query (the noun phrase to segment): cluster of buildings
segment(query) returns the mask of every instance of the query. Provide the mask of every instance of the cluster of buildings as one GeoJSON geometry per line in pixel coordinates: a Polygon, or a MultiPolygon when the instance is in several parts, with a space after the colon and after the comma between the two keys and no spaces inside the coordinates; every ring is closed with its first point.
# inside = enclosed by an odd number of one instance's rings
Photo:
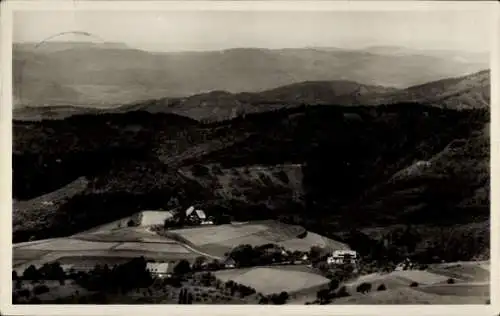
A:
{"type": "Polygon", "coordinates": [[[327,264],[331,265],[344,264],[357,264],[358,260],[359,260],[359,256],[356,251],[352,250],[335,250],[327,259],[327,264]]]}
{"type": "Polygon", "coordinates": [[[203,210],[197,209],[196,209],[192,206],[191,206],[185,211],[186,219],[186,220],[192,224],[203,225],[213,225],[213,219],[209,217],[208,218],[206,214],[203,210]]]}

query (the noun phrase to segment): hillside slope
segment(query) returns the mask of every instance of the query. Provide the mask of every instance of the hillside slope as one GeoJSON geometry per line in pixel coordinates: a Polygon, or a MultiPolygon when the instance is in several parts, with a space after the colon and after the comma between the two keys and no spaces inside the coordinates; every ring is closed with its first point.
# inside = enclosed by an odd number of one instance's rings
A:
{"type": "Polygon", "coordinates": [[[124,113],[136,111],[145,111],[151,113],[167,113],[188,117],[197,121],[212,122],[230,120],[245,115],[301,106],[334,105],[352,106],[357,105],[367,105],[371,106],[398,103],[418,103],[454,109],[485,108],[489,107],[490,89],[490,72],[486,70],[464,76],[445,79],[403,89],[390,88],[374,85],[367,85],[345,80],[315,81],[299,82],[264,91],[253,93],[230,93],[226,91],[215,91],[193,95],[181,98],[160,98],[126,104],[110,108],[95,108],[72,106],[45,106],[41,107],[33,106],[15,108],[13,114],[16,119],[21,120],[61,119],[76,115],[86,114],[91,115],[124,113]]]}
{"type": "MultiPolygon", "coordinates": [[[[285,101],[284,106],[271,111],[258,112],[210,123],[170,113],[151,113],[144,111],[73,116],[62,120],[50,120],[31,122],[13,121],[13,197],[21,203],[52,192],[81,177],[88,179],[87,188],[58,205],[43,222],[23,226],[22,220],[13,238],[18,241],[34,238],[67,235],[136,213],[142,209],[168,208],[174,206],[188,207],[196,202],[204,205],[208,213],[224,212],[240,220],[278,218],[298,224],[327,236],[340,229],[398,224],[409,221],[425,225],[440,224],[452,225],[474,221],[486,221],[489,217],[489,108],[479,103],[466,107],[454,108],[425,103],[391,103],[374,106],[333,104],[309,106],[311,98],[305,93],[307,104],[298,104],[285,101]]],[[[489,90],[489,77],[486,72],[462,78],[452,79],[417,90],[424,91],[436,86],[441,96],[450,91],[455,99],[466,99],[471,91],[489,90]]],[[[359,85],[337,84],[320,84],[320,95],[340,97],[358,90],[359,85]]],[[[264,99],[283,96],[280,91],[310,91],[311,86],[307,83],[263,93],[264,99]]],[[[35,213],[44,209],[26,208],[35,213]]],[[[224,99],[228,96],[224,93],[215,93],[224,99]]],[[[378,93],[378,87],[366,93],[378,93]]]]}

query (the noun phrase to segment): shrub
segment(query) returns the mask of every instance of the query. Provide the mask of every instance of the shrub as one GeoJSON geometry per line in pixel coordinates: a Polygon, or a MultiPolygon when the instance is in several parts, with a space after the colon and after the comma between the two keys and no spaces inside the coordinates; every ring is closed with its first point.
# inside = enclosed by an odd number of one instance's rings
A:
{"type": "Polygon", "coordinates": [[[363,281],[356,289],[356,291],[364,294],[365,293],[370,292],[372,285],[370,283],[364,282],[363,281]]]}
{"type": "Polygon", "coordinates": [[[346,286],[342,286],[337,292],[336,296],[340,298],[343,297],[345,297],[350,296],[349,292],[347,290],[346,286]]]}
{"type": "Polygon", "coordinates": [[[207,167],[199,164],[195,164],[197,165],[193,165],[192,170],[193,175],[197,177],[201,177],[208,176],[210,171],[211,170],[207,167]]]}
{"type": "Polygon", "coordinates": [[[419,286],[418,282],[412,282],[410,285],[410,287],[418,287],[419,286]]]}
{"type": "Polygon", "coordinates": [[[447,280],[447,284],[454,284],[455,282],[456,281],[452,278],[450,278],[447,280]]]}
{"type": "Polygon", "coordinates": [[[191,272],[191,267],[188,261],[184,259],[183,258],[174,268],[174,273],[178,275],[182,275],[191,272]]]}
{"type": "Polygon", "coordinates": [[[382,284],[377,287],[377,291],[385,291],[386,290],[386,286],[383,284],[382,284]]]}
{"type": "Polygon", "coordinates": [[[319,291],[318,291],[316,295],[316,296],[319,301],[320,302],[324,302],[328,301],[330,295],[330,291],[327,289],[323,289],[319,291]]]}
{"type": "Polygon", "coordinates": [[[334,279],[330,281],[329,285],[329,289],[332,291],[336,290],[339,286],[340,284],[338,280],[336,279],[334,279]]]}
{"type": "Polygon", "coordinates": [[[33,293],[36,295],[38,295],[49,292],[49,288],[45,285],[38,285],[33,288],[33,293]]]}
{"type": "Polygon", "coordinates": [[[20,297],[22,297],[29,298],[30,296],[30,291],[27,289],[23,289],[21,290],[20,290],[17,292],[20,297]]]}

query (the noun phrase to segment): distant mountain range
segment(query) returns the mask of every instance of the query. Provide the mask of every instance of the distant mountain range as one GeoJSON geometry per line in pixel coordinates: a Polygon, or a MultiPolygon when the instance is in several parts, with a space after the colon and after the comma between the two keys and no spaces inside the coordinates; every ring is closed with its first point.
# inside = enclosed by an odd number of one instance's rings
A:
{"type": "Polygon", "coordinates": [[[21,120],[60,119],[77,114],[90,114],[121,113],[135,111],[145,111],[151,113],[169,113],[184,116],[199,121],[222,121],[249,114],[302,106],[334,105],[351,106],[360,105],[371,106],[398,103],[415,103],[426,104],[438,107],[456,109],[489,108],[490,88],[490,74],[487,69],[473,74],[455,78],[444,79],[410,87],[406,89],[387,88],[382,86],[367,85],[349,81],[311,81],[296,83],[256,93],[232,93],[225,91],[215,91],[179,98],[163,98],[146,100],[111,108],[98,109],[86,107],[68,106],[31,106],[14,108],[14,118],[21,120]]]}
{"type": "MultiPolygon", "coordinates": [[[[374,47],[358,50],[326,48],[278,49],[237,48],[220,51],[156,53],[135,49],[119,43],[66,43],[50,42],[37,46],[31,43],[15,44],[13,50],[14,99],[16,107],[23,105],[34,107],[45,106],[79,106],[97,108],[107,108],[154,99],[171,98],[183,98],[194,95],[202,95],[215,91],[225,91],[231,94],[260,92],[305,82],[310,86],[314,82],[356,82],[370,90],[374,87],[404,88],[446,78],[462,76],[489,68],[489,56],[485,53],[467,53],[451,51],[424,51],[395,47],[374,47]]],[[[329,89],[324,87],[314,87],[323,99],[329,89]]],[[[228,97],[215,93],[226,102],[228,97]]],[[[319,83],[324,86],[329,83],[319,83]]]]}

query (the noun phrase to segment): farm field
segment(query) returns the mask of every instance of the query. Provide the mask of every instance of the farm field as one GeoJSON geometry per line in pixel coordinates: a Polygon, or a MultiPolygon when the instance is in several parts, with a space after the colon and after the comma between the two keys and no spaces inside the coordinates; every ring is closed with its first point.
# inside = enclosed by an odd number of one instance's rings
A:
{"type": "Polygon", "coordinates": [[[317,288],[325,285],[329,283],[329,279],[323,277],[317,274],[299,271],[287,270],[271,267],[257,267],[259,268],[239,269],[217,272],[216,272],[215,276],[223,281],[233,280],[235,282],[255,288],[257,292],[259,292],[265,295],[285,291],[289,293],[300,292],[305,290],[317,288]]]}
{"type": "Polygon", "coordinates": [[[210,226],[172,230],[166,232],[167,236],[172,235],[177,235],[182,239],[208,253],[215,255],[221,256],[235,247],[242,244],[249,244],[253,246],[257,246],[272,243],[280,245],[286,249],[292,251],[307,251],[313,246],[318,246],[329,249],[330,251],[340,249],[350,249],[347,245],[335,241],[314,233],[308,232],[304,238],[296,237],[306,231],[299,226],[288,225],[272,221],[257,221],[257,222],[237,224],[228,224],[216,226],[210,226]]]}
{"type": "Polygon", "coordinates": [[[439,274],[444,275],[450,278],[455,278],[460,280],[473,281],[489,281],[490,275],[489,264],[486,262],[456,262],[458,263],[444,264],[438,264],[430,266],[429,269],[431,271],[439,274]]]}
{"type": "Polygon", "coordinates": [[[75,251],[96,250],[111,249],[119,244],[115,242],[99,242],[89,241],[67,238],[57,238],[40,243],[18,247],[14,244],[14,249],[32,250],[53,251],[75,251]]]}
{"type": "Polygon", "coordinates": [[[176,243],[149,243],[129,242],[125,242],[113,248],[119,251],[120,250],[128,250],[143,251],[141,250],[152,252],[158,252],[179,253],[190,253],[187,249],[181,245],[176,243]]]}
{"type": "Polygon", "coordinates": [[[468,297],[472,296],[476,297],[483,297],[488,298],[490,294],[490,283],[457,283],[455,284],[443,284],[427,286],[424,286],[418,289],[423,292],[428,293],[440,295],[450,295],[464,297],[468,297]]]}
{"type": "Polygon", "coordinates": [[[13,244],[13,263],[15,270],[21,273],[30,265],[40,266],[46,263],[57,261],[61,258],[73,258],[73,261],[79,260],[81,261],[87,258],[99,257],[106,262],[111,258],[131,258],[143,256],[148,259],[163,260],[179,260],[184,259],[193,261],[199,254],[174,241],[146,231],[141,228],[135,230],[127,228],[116,230],[112,230],[107,233],[103,231],[99,233],[89,233],[66,238],[62,238],[48,239],[31,243],[13,244]],[[91,240],[84,240],[88,238],[91,240]]]}
{"type": "Polygon", "coordinates": [[[485,304],[487,298],[482,296],[475,296],[461,297],[457,299],[457,296],[449,295],[439,295],[426,293],[416,289],[416,290],[406,287],[403,287],[391,290],[370,292],[366,294],[361,294],[357,293],[350,296],[333,300],[332,304],[411,304],[485,304]]]}
{"type": "Polygon", "coordinates": [[[119,229],[106,231],[102,231],[93,233],[81,234],[75,235],[71,237],[76,239],[92,241],[97,241],[104,242],[102,241],[117,242],[161,242],[165,243],[172,242],[176,242],[168,238],[160,236],[154,233],[150,232],[145,228],[129,227],[119,229]]]}

